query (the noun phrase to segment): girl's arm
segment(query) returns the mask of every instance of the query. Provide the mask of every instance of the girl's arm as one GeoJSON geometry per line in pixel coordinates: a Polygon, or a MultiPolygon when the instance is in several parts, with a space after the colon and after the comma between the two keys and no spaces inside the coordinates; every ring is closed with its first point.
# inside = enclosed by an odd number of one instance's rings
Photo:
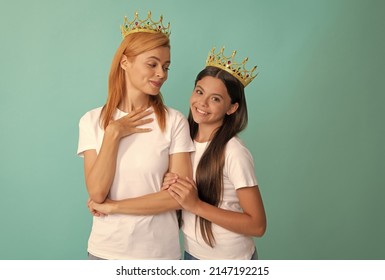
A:
{"type": "Polygon", "coordinates": [[[262,199],[258,186],[240,188],[236,190],[243,212],[241,213],[219,208],[202,201],[198,198],[195,184],[191,179],[187,178],[185,179],[178,179],[177,183],[173,184],[169,189],[170,194],[182,205],[183,209],[187,210],[220,226],[234,232],[247,235],[260,237],[265,233],[266,227],[266,217],[262,199]]]}
{"type": "Polygon", "coordinates": [[[130,114],[110,123],[107,127],[105,131],[101,148],[98,155],[94,149],[84,151],[84,170],[86,185],[89,196],[93,201],[102,203],[106,199],[113,181],[116,169],[116,161],[120,140],[130,134],[148,132],[152,130],[144,128],[138,128],[136,127],[154,121],[150,118],[142,119],[152,113],[151,111],[145,111],[142,109],[131,111],[130,114]]]}
{"type": "MultiPolygon", "coordinates": [[[[97,203],[94,201],[89,201],[88,206],[91,212],[92,213],[97,215],[119,214],[148,215],[152,215],[177,209],[181,209],[181,205],[171,196],[169,192],[165,190],[161,190],[161,191],[135,198],[131,198],[119,201],[115,201],[108,199],[103,203],[97,203]]],[[[192,169],[190,153],[178,153],[170,155],[169,167],[169,171],[183,177],[192,176],[192,169]]]]}

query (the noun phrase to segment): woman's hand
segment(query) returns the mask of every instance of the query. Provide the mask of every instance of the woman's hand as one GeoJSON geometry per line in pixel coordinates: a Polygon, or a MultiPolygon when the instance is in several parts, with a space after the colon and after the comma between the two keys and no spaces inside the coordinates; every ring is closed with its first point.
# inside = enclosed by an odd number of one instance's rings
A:
{"type": "Polygon", "coordinates": [[[200,201],[198,197],[197,189],[195,183],[192,179],[188,178],[184,179],[180,178],[178,178],[176,182],[169,187],[168,190],[171,196],[178,201],[178,202],[182,207],[183,209],[188,211],[194,213],[200,201]]]}
{"type": "Polygon", "coordinates": [[[104,203],[97,203],[92,200],[89,198],[87,202],[87,206],[89,209],[90,213],[94,216],[98,217],[102,217],[106,216],[112,212],[113,202],[113,201],[107,198],[104,203]]]}
{"type": "Polygon", "coordinates": [[[155,120],[152,118],[145,118],[153,113],[153,111],[140,108],[132,111],[125,116],[119,119],[110,122],[106,129],[106,133],[112,133],[120,139],[135,133],[144,133],[149,132],[153,129],[149,128],[138,128],[138,126],[144,125],[152,122],[155,120]]]}
{"type": "Polygon", "coordinates": [[[99,217],[105,216],[104,214],[99,212],[91,206],[94,204],[94,203],[91,198],[88,198],[87,203],[87,207],[92,216],[99,217]]]}

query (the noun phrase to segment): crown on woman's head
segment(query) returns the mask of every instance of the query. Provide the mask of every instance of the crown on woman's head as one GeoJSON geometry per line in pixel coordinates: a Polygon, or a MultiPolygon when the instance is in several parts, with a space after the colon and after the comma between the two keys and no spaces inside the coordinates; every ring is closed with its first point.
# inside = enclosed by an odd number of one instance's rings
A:
{"type": "Polygon", "coordinates": [[[138,12],[135,12],[135,16],[133,20],[129,21],[125,15],[124,19],[124,23],[121,27],[121,31],[123,39],[129,34],[136,32],[160,33],[162,33],[169,37],[170,33],[170,23],[165,27],[163,24],[163,16],[160,16],[160,18],[158,22],[154,21],[151,17],[151,11],[149,11],[146,19],[139,19],[138,14],[138,12]]]}
{"type": "Polygon", "coordinates": [[[256,70],[257,66],[255,66],[250,70],[246,70],[245,65],[249,58],[245,58],[241,63],[237,63],[234,59],[236,52],[237,51],[233,51],[232,55],[227,58],[224,54],[224,47],[222,47],[218,53],[215,53],[215,48],[212,48],[208,55],[206,62],[206,66],[214,66],[226,71],[239,80],[243,85],[245,87],[258,75],[253,73],[256,70]]]}

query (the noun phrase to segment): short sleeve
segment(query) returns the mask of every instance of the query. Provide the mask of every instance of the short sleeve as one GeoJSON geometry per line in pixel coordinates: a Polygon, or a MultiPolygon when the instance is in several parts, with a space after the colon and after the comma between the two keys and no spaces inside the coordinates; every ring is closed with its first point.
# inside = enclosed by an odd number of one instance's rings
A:
{"type": "Polygon", "coordinates": [[[96,149],[97,146],[96,141],[96,136],[94,131],[93,130],[93,126],[91,114],[89,112],[82,116],[82,117],[79,122],[79,134],[78,147],[77,152],[78,156],[83,157],[83,152],[87,150],[94,149],[96,149]]]}
{"type": "Polygon", "coordinates": [[[195,151],[194,145],[191,139],[189,130],[189,126],[186,118],[178,111],[172,110],[175,115],[172,119],[172,129],[170,151],[169,153],[171,154],[183,152],[190,152],[195,151]]]}
{"type": "Polygon", "coordinates": [[[230,181],[233,185],[236,190],[243,187],[250,187],[258,185],[258,184],[254,169],[254,161],[252,156],[248,149],[244,145],[237,141],[233,141],[232,143],[229,142],[226,148],[226,161],[225,170],[230,181]]]}

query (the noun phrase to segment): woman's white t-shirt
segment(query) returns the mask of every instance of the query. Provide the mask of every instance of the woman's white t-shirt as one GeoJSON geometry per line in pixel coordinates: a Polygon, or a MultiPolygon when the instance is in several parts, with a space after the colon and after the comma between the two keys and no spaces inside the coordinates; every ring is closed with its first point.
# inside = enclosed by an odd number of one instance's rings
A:
{"type": "MultiPolygon", "coordinates": [[[[196,216],[189,211],[183,211],[183,224],[182,228],[184,235],[184,242],[185,250],[194,257],[202,260],[237,259],[250,259],[255,250],[255,245],[252,237],[232,232],[224,228],[212,223],[212,228],[216,242],[213,248],[206,244],[201,235],[199,223],[196,224],[196,216]]],[[[236,190],[240,188],[257,186],[257,180],[255,175],[253,159],[249,151],[238,137],[234,137],[226,144],[225,157],[225,162],[223,172],[223,181],[224,185],[223,198],[218,207],[237,212],[242,212],[236,190]]],[[[201,143],[194,141],[196,151],[191,154],[195,179],[197,166],[209,142],[201,143]]]]}
{"type": "MultiPolygon", "coordinates": [[[[180,112],[168,107],[166,115],[166,128],[164,132],[160,130],[154,112],[146,118],[154,118],[154,121],[141,127],[152,128],[151,132],[133,134],[120,140],[115,176],[109,194],[109,199],[118,200],[141,196],[160,191],[164,175],[168,168],[170,154],[194,151],[194,146],[189,133],[189,128],[187,120],[180,112]]],[[[92,228],[88,243],[88,252],[93,255],[105,259],[180,259],[179,229],[175,210],[151,216],[116,214],[103,217],[94,217],[92,228]]],[[[104,131],[101,127],[100,120],[101,107],[87,112],[79,121],[79,141],[77,153],[80,157],[85,150],[95,149],[98,154],[103,141],[104,131]]],[[[121,118],[127,114],[117,109],[113,119],[121,118]]]]}

